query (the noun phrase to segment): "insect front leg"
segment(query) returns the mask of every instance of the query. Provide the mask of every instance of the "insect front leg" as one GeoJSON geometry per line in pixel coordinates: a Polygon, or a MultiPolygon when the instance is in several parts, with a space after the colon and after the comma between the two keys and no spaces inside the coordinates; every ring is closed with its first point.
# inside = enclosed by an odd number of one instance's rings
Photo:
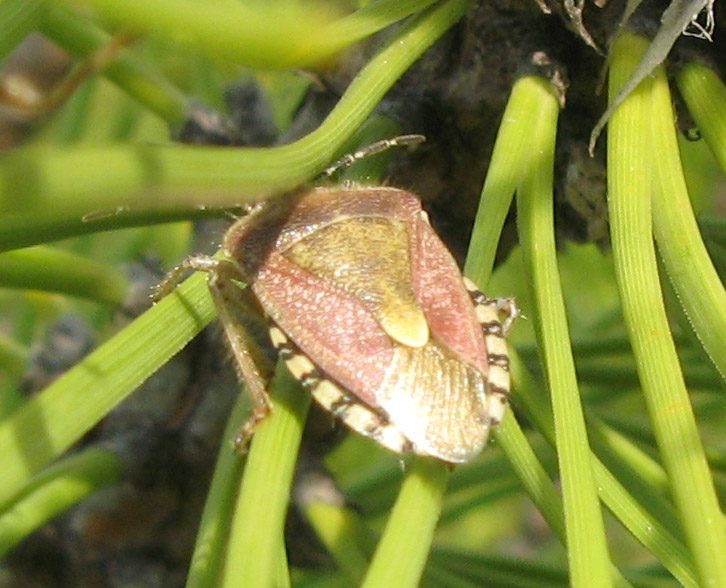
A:
{"type": "Polygon", "coordinates": [[[232,262],[207,256],[193,256],[187,258],[174,268],[156,288],[153,296],[156,301],[170,293],[172,289],[178,285],[189,271],[205,271],[208,275],[208,286],[218,312],[218,317],[223,329],[228,347],[232,354],[236,371],[240,380],[244,382],[253,402],[252,415],[240,428],[235,437],[235,445],[238,451],[244,452],[257,425],[269,414],[270,406],[267,386],[273,370],[272,364],[249,331],[246,325],[251,321],[249,317],[259,314],[255,309],[254,299],[247,288],[242,287],[238,282],[246,282],[245,277],[239,267],[232,262]]]}
{"type": "MultiPolygon", "coordinates": [[[[231,263],[205,255],[189,256],[168,272],[164,278],[154,289],[151,295],[153,304],[157,302],[166,296],[180,284],[190,271],[202,271],[210,274],[219,272],[220,264],[228,264],[234,267],[231,263]]],[[[239,274],[239,270],[235,271],[239,274]]]]}
{"type": "Polygon", "coordinates": [[[245,452],[257,426],[270,413],[270,401],[267,389],[274,367],[250,333],[241,317],[245,315],[249,316],[253,301],[248,289],[243,290],[230,279],[217,272],[211,272],[208,284],[218,310],[219,319],[223,327],[228,346],[232,354],[237,375],[244,383],[253,402],[252,414],[242,425],[235,436],[235,446],[238,452],[245,452]]]}

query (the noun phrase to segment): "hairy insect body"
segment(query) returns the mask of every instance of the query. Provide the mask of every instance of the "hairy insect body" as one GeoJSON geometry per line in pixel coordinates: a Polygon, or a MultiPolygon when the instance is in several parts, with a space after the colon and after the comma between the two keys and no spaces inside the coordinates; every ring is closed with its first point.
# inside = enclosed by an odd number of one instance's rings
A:
{"type": "Polygon", "coordinates": [[[517,311],[512,300],[489,300],[461,275],[455,261],[432,229],[418,199],[406,191],[383,187],[317,188],[268,206],[252,218],[245,218],[232,226],[225,237],[224,252],[240,269],[258,301],[273,323],[269,335],[293,374],[308,388],[316,400],[355,431],[371,437],[390,450],[433,456],[451,463],[468,462],[483,449],[492,426],[501,420],[509,389],[508,360],[504,336],[517,311]],[[508,316],[502,325],[500,313],[508,316]]]}

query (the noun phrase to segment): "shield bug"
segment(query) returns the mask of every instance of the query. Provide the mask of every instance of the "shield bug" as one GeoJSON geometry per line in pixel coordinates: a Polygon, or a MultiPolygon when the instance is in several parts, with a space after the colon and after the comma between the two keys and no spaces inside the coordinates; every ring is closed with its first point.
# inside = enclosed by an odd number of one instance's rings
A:
{"type": "Polygon", "coordinates": [[[509,392],[509,361],[504,337],[519,312],[512,299],[488,299],[459,270],[456,263],[431,226],[417,196],[393,187],[345,185],[314,188],[257,206],[252,213],[233,224],[224,236],[223,251],[227,260],[192,256],[179,267],[206,271],[239,371],[255,399],[255,412],[242,433],[249,434],[269,408],[263,380],[241,334],[233,324],[232,306],[243,296],[235,281],[246,283],[269,320],[270,339],[294,377],[300,380],[319,404],[353,429],[395,452],[433,456],[449,463],[471,461],[484,447],[491,427],[501,420],[509,392]]]}

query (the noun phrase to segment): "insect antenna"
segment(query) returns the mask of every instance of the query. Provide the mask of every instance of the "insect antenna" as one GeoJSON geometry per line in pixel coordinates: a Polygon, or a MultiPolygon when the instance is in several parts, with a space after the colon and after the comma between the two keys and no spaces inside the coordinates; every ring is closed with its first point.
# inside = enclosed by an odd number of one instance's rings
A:
{"type": "Polygon", "coordinates": [[[349,166],[356,162],[368,157],[382,152],[390,148],[400,146],[408,146],[420,144],[426,140],[425,136],[420,134],[410,134],[406,135],[401,135],[378,141],[345,155],[320,173],[319,177],[329,177],[339,170],[349,166]]]}

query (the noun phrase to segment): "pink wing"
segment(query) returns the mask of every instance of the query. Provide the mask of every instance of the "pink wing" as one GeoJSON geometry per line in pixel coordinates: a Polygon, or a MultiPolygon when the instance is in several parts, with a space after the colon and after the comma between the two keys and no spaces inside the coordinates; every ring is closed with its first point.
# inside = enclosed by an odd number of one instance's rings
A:
{"type": "Polygon", "coordinates": [[[326,373],[343,387],[355,391],[355,395],[371,406],[377,407],[376,395],[393,356],[393,343],[362,303],[326,281],[306,271],[280,255],[273,255],[258,275],[254,285],[255,293],[274,321],[317,364],[323,366],[326,373]]]}

